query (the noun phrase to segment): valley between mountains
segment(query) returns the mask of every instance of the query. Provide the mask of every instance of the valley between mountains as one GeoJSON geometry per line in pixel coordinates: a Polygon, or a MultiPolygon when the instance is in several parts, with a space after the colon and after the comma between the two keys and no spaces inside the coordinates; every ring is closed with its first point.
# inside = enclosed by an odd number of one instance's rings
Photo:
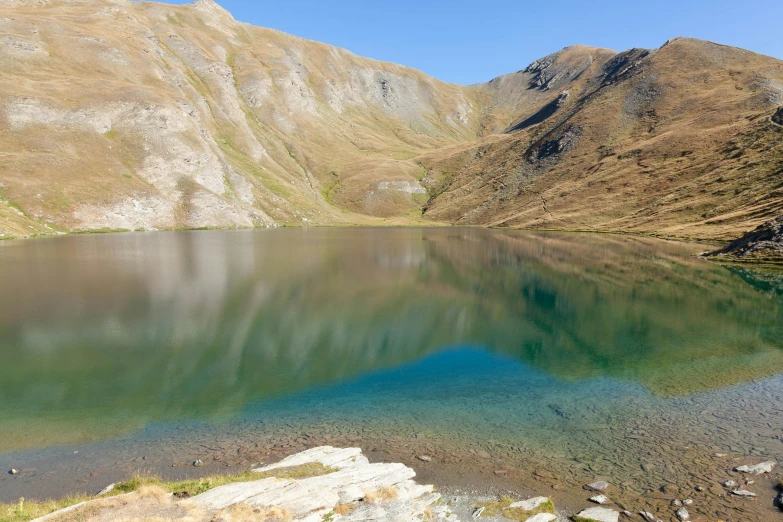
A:
{"type": "Polygon", "coordinates": [[[783,213],[783,61],[735,48],[688,38],[674,38],[657,49],[633,49],[622,52],[576,45],[542,58],[521,70],[475,86],[447,84],[410,68],[357,56],[346,50],[239,22],[211,0],[181,6],[124,0],[0,0],[0,239],[82,231],[255,227],[291,225],[388,225],[435,224],[604,231],[722,240],[733,238],[783,213]]]}

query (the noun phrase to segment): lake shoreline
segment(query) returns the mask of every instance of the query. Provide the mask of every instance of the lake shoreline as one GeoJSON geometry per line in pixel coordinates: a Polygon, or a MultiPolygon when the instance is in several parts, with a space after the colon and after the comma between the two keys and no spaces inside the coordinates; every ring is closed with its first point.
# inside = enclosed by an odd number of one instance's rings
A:
{"type": "MultiPolygon", "coordinates": [[[[674,520],[678,509],[685,507],[692,518],[722,519],[765,520],[779,510],[772,507],[781,489],[781,476],[772,459],[736,457],[725,454],[700,454],[699,458],[712,460],[712,473],[693,473],[699,485],[666,483],[659,488],[636,492],[628,482],[618,483],[610,477],[587,473],[577,477],[563,477],[544,469],[544,462],[537,466],[532,463],[524,470],[498,464],[490,455],[477,455],[478,459],[493,464],[482,470],[466,468],[462,460],[453,463],[449,458],[417,452],[402,455],[375,448],[362,450],[370,463],[397,462],[414,470],[417,484],[432,484],[451,507],[450,511],[463,515],[458,519],[465,521],[479,508],[507,499],[519,501],[534,497],[547,497],[552,499],[560,515],[569,516],[597,505],[595,498],[600,494],[608,498],[600,506],[616,511],[632,513],[648,512],[654,514],[656,520],[674,520]],[[772,468],[769,472],[755,473],[752,467],[761,463],[772,468]],[[742,466],[751,466],[751,473],[740,472],[742,466]],[[494,466],[500,469],[489,472],[494,466]]],[[[136,488],[146,483],[160,484],[169,489],[208,478],[210,484],[230,483],[237,480],[230,477],[252,480],[251,469],[261,466],[272,466],[323,446],[314,441],[312,445],[290,446],[271,453],[269,459],[229,473],[216,473],[208,458],[196,460],[189,464],[193,471],[188,478],[173,482],[152,478],[137,481],[136,488]]],[[[86,493],[73,497],[72,503],[98,498],[86,493]]],[[[114,493],[128,493],[129,475],[114,493]]],[[[476,455],[476,450],[467,450],[464,455],[476,455]]],[[[337,444],[333,447],[363,447],[337,444]]],[[[66,495],[48,497],[57,500],[66,495]]],[[[140,475],[154,477],[154,472],[140,475]]],[[[22,469],[16,476],[24,474],[22,469]]],[[[10,501],[5,507],[13,506],[10,501]]]]}

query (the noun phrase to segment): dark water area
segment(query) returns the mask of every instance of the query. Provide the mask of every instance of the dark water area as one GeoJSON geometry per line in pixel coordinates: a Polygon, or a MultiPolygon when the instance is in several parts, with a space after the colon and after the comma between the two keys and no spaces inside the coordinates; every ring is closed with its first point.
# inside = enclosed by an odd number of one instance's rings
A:
{"type": "Polygon", "coordinates": [[[535,468],[569,486],[599,475],[640,493],[666,482],[688,483],[715,470],[707,457],[712,453],[778,458],[783,454],[783,300],[776,276],[719,266],[694,257],[704,246],[618,236],[449,228],[424,229],[303,229],[177,232],[63,237],[58,239],[0,243],[0,427],[0,467],[22,469],[22,474],[0,476],[0,502],[94,490],[139,470],[174,477],[242,468],[318,444],[359,445],[373,457],[415,463],[416,454],[432,454],[445,477],[490,475],[524,482],[525,470],[535,468]],[[206,461],[204,470],[191,467],[196,457],[206,461]]]}

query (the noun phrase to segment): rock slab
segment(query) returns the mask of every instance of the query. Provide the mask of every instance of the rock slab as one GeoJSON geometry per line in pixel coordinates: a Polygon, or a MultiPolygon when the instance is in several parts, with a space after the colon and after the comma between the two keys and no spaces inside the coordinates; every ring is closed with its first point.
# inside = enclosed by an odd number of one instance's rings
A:
{"type": "Polygon", "coordinates": [[[378,463],[370,464],[359,448],[335,448],[326,446],[308,450],[289,457],[280,462],[253,471],[266,472],[289,467],[317,463],[338,470],[327,474],[298,480],[275,478],[266,478],[258,481],[230,484],[213,489],[186,501],[210,512],[216,512],[238,503],[243,503],[255,508],[284,508],[291,516],[293,521],[310,522],[322,522],[337,506],[351,505],[353,510],[339,519],[343,521],[369,521],[414,520],[426,517],[429,512],[435,520],[457,522],[457,518],[442,505],[434,505],[441,497],[429,486],[418,485],[412,479],[415,475],[415,471],[401,463],[378,463]],[[369,494],[380,491],[393,492],[387,495],[388,500],[374,503],[364,501],[369,494]]]}
{"type": "Polygon", "coordinates": [[[599,507],[594,507],[592,508],[586,509],[577,514],[577,516],[580,520],[584,520],[592,522],[619,522],[619,512],[610,509],[599,507]]]}

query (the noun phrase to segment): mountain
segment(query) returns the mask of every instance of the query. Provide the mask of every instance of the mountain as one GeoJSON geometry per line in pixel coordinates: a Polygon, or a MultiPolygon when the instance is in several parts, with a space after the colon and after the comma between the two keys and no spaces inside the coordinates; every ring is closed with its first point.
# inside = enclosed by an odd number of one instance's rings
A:
{"type": "Polygon", "coordinates": [[[70,231],[269,226],[293,224],[396,224],[435,223],[623,231],[724,239],[766,222],[783,208],[783,133],[778,110],[783,104],[783,62],[738,49],[692,39],[675,39],[656,50],[633,49],[622,53],[583,46],[568,47],[521,70],[480,85],[460,86],[442,82],[413,69],[360,57],[346,50],[238,22],[211,0],[181,6],[124,0],[0,0],[0,238],[70,231]]]}

